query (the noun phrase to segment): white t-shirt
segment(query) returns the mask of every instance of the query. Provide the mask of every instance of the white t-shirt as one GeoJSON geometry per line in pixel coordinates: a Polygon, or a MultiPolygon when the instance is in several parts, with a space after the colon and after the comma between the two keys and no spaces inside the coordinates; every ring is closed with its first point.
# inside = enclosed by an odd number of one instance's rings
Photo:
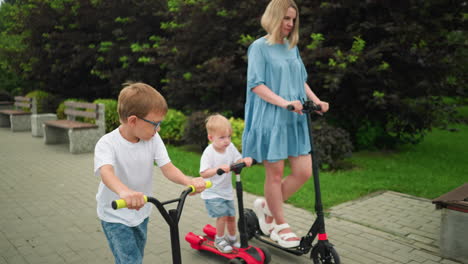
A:
{"type": "MultiPolygon", "coordinates": [[[[239,152],[233,144],[232,142],[226,149],[225,153],[219,153],[213,148],[212,144],[206,147],[202,155],[200,165],[200,172],[204,171],[211,168],[216,168],[224,164],[230,165],[242,158],[241,154],[239,152]]],[[[233,200],[233,192],[231,176],[231,172],[220,175],[216,174],[210,178],[206,178],[205,181],[212,181],[212,187],[204,190],[201,194],[201,198],[205,199],[222,198],[228,200],[233,200]]]]}
{"type": "MultiPolygon", "coordinates": [[[[96,176],[100,176],[100,168],[104,165],[112,165],[115,174],[121,181],[124,184],[133,190],[141,192],[148,196],[152,196],[152,181],[154,165],[155,160],[159,168],[170,162],[166,148],[158,133],[148,141],[141,140],[137,143],[132,143],[123,138],[118,128],[103,136],[97,143],[95,147],[94,164],[94,172],[96,176]]],[[[107,222],[117,223],[121,223],[131,227],[138,225],[151,214],[152,204],[147,204],[139,210],[122,209],[116,210],[112,209],[111,204],[112,201],[120,198],[117,194],[111,191],[101,180],[96,198],[97,202],[97,214],[100,219],[107,222]]]]}

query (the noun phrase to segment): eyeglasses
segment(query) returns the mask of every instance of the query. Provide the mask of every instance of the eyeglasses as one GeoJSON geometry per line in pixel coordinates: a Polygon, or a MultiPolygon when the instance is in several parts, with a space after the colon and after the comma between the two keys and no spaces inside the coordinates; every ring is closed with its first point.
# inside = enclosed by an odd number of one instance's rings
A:
{"type": "Polygon", "coordinates": [[[154,127],[155,132],[160,126],[162,122],[163,121],[155,122],[139,117],[138,118],[144,121],[153,125],[154,127]]]}

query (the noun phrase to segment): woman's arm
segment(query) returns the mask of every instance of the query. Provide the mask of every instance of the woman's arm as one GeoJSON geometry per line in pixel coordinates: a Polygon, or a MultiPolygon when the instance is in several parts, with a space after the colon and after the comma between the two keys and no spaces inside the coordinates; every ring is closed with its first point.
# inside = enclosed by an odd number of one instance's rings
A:
{"type": "Polygon", "coordinates": [[[293,105],[295,110],[294,111],[302,114],[302,104],[299,100],[293,101],[288,101],[276,94],[269,88],[266,85],[262,84],[252,88],[252,91],[265,101],[269,103],[280,107],[286,109],[288,105],[293,105]]]}
{"type": "Polygon", "coordinates": [[[324,113],[328,111],[329,110],[329,106],[328,102],[321,101],[315,94],[311,89],[307,83],[305,83],[305,90],[307,97],[317,105],[319,105],[321,106],[321,110],[320,112],[324,113]]]}

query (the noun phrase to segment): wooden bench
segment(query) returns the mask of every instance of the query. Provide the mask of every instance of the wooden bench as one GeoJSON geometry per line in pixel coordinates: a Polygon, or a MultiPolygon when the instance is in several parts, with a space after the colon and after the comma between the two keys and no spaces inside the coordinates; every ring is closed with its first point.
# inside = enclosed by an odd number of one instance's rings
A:
{"type": "Polygon", "coordinates": [[[0,101],[0,110],[8,109],[12,109],[14,105],[14,102],[8,101],[0,101]]]}
{"type": "Polygon", "coordinates": [[[31,130],[31,117],[33,105],[32,102],[32,98],[25,97],[21,96],[15,96],[14,109],[6,109],[0,110],[0,127],[10,127],[12,132],[22,131],[26,131],[31,130]]]}
{"type": "Polygon", "coordinates": [[[65,112],[67,119],[65,120],[55,120],[45,121],[43,124],[44,144],[52,144],[69,143],[69,149],[71,153],[82,153],[94,151],[95,144],[105,133],[105,112],[103,104],[99,104],[71,101],[65,101],[65,112]],[[95,124],[80,121],[76,121],[77,117],[95,120],[95,124]]]}

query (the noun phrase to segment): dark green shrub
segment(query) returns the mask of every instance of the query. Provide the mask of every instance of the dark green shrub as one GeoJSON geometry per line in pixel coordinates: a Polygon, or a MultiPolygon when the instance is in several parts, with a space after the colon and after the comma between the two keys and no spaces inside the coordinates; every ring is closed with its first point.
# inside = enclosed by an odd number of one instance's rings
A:
{"type": "Polygon", "coordinates": [[[340,161],[347,157],[351,156],[353,148],[353,146],[351,142],[349,133],[342,128],[331,126],[322,119],[320,119],[312,122],[312,131],[314,143],[314,152],[318,157],[317,161],[320,167],[323,168],[328,167],[328,169],[339,169],[340,161]]]}
{"type": "Polygon", "coordinates": [[[198,111],[193,113],[188,117],[187,122],[184,133],[183,139],[185,143],[190,145],[194,145],[198,147],[200,151],[203,151],[208,144],[207,134],[205,125],[205,121],[209,114],[203,111],[198,111]]]}
{"type": "Polygon", "coordinates": [[[97,104],[99,103],[104,104],[105,108],[105,116],[106,128],[106,132],[109,132],[117,128],[120,124],[119,118],[117,110],[117,100],[113,99],[97,99],[92,102],[97,104]]]}
{"type": "Polygon", "coordinates": [[[8,91],[2,89],[1,91],[0,89],[0,101],[12,101],[13,99],[9,93],[8,92],[8,91]]]}
{"type": "Polygon", "coordinates": [[[185,127],[187,120],[186,116],[180,111],[172,109],[169,109],[165,117],[161,127],[161,130],[158,132],[164,141],[171,144],[177,144],[181,143],[184,133],[185,127]]]}
{"type": "Polygon", "coordinates": [[[33,98],[35,98],[37,103],[37,113],[53,113],[57,107],[58,103],[58,97],[50,93],[40,90],[35,90],[26,94],[26,97],[33,98]]]}

